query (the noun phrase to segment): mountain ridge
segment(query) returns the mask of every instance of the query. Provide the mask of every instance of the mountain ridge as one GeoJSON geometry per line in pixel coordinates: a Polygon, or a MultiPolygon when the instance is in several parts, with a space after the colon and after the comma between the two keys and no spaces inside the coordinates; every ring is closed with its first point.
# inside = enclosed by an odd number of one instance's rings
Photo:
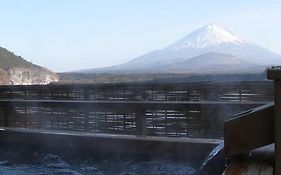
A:
{"type": "MultiPolygon", "coordinates": [[[[215,53],[221,56],[221,54],[232,55],[238,60],[235,61],[244,61],[243,66],[226,65],[218,62],[217,67],[213,67],[213,73],[220,72],[222,71],[222,65],[226,66],[223,69],[227,72],[227,66],[231,67],[231,70],[236,71],[234,70],[240,71],[247,68],[249,72],[256,71],[255,67],[263,67],[264,69],[269,66],[276,65],[281,63],[281,56],[249,41],[241,37],[237,34],[220,25],[212,24],[201,27],[185,37],[162,49],[153,51],[135,58],[123,64],[105,68],[83,70],[79,72],[89,73],[94,72],[136,72],[168,72],[172,73],[177,72],[177,68],[181,68],[180,72],[191,73],[199,69],[204,70],[201,64],[193,65],[191,63],[184,69],[181,67],[183,62],[193,58],[193,59],[201,55],[206,57],[211,55],[206,53],[215,53]]],[[[233,58],[226,56],[225,59],[230,59],[234,62],[233,58]]],[[[223,62],[225,60],[219,59],[223,62]]],[[[206,58],[205,61],[209,58],[206,58]]]]}

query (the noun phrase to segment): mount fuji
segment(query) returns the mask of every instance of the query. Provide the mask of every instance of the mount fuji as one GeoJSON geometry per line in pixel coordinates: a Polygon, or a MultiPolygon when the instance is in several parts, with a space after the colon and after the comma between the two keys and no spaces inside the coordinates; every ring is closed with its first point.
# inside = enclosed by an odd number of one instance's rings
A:
{"type": "Polygon", "coordinates": [[[106,72],[149,73],[159,73],[163,72],[170,73],[225,73],[246,72],[244,73],[253,72],[257,72],[264,71],[265,68],[274,65],[281,65],[281,56],[244,39],[237,34],[220,25],[211,24],[202,27],[188,35],[182,39],[167,47],[160,50],[153,51],[131,60],[124,64],[110,67],[87,70],[81,71],[85,73],[98,72],[106,72]]]}

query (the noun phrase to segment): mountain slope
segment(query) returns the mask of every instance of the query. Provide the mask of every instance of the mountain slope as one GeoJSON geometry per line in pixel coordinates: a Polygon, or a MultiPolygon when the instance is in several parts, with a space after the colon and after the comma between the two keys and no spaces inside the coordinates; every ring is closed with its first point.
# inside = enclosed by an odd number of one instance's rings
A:
{"type": "Polygon", "coordinates": [[[31,63],[9,51],[7,49],[0,47],[0,84],[13,84],[18,85],[25,84],[23,85],[38,84],[47,84],[51,82],[57,82],[59,79],[58,75],[47,69],[31,63]]]}
{"type": "Polygon", "coordinates": [[[233,55],[211,52],[209,53],[208,53],[197,56],[191,58],[178,63],[169,65],[165,68],[164,69],[174,73],[210,73],[214,72],[219,73],[235,73],[236,70],[239,69],[243,70],[243,72],[247,72],[247,70],[252,69],[256,70],[251,72],[261,72],[265,69],[262,68],[257,64],[250,63],[241,58],[238,57],[233,55]]]}
{"type": "Polygon", "coordinates": [[[27,61],[19,56],[17,56],[13,53],[4,48],[0,47],[0,68],[4,69],[2,70],[7,70],[14,67],[18,67],[20,64],[20,67],[30,68],[39,67],[39,66],[33,64],[27,61]]]}
{"type": "Polygon", "coordinates": [[[227,66],[233,70],[250,69],[247,71],[257,71],[257,68],[266,68],[267,66],[279,64],[281,63],[281,56],[246,40],[222,26],[213,24],[204,26],[193,32],[182,39],[165,48],[148,53],[131,60],[124,64],[107,68],[88,70],[88,72],[163,72],[161,71],[170,72],[192,72],[195,70],[202,70],[208,66],[212,66],[212,72],[220,72],[221,69],[227,70],[227,66]],[[240,62],[244,62],[240,66],[236,64],[224,64],[226,62],[233,63],[240,62]],[[217,68],[214,64],[210,65],[206,64],[215,60],[217,63],[217,68]],[[206,54],[209,53],[216,53],[216,55],[212,54],[206,54]],[[189,61],[192,57],[193,61],[189,61]]]}

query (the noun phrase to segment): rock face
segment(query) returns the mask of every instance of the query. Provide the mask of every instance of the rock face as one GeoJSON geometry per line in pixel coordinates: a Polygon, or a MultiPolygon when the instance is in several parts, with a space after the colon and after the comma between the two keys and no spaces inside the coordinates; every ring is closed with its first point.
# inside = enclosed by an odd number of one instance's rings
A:
{"type": "Polygon", "coordinates": [[[59,80],[59,76],[55,73],[47,69],[27,61],[19,56],[17,56],[13,53],[4,48],[0,48],[0,84],[3,85],[9,85],[7,84],[16,85],[23,85],[44,84],[48,84],[52,82],[58,82],[59,80]]]}
{"type": "Polygon", "coordinates": [[[52,82],[56,82],[59,80],[59,76],[56,74],[44,68],[35,68],[31,69],[27,68],[16,67],[8,70],[9,82],[10,80],[9,84],[18,85],[23,85],[42,84],[48,84],[52,82]]]}
{"type": "Polygon", "coordinates": [[[9,83],[9,78],[7,72],[0,68],[0,85],[9,84],[10,82],[9,83]]]}

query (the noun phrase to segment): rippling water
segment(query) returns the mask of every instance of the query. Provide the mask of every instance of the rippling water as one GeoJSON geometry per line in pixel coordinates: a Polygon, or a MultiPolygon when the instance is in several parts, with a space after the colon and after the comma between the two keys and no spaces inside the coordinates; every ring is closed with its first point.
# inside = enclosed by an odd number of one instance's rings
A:
{"type": "Polygon", "coordinates": [[[189,175],[195,173],[195,169],[190,166],[186,163],[182,162],[175,162],[167,160],[147,160],[143,161],[132,158],[124,158],[104,159],[91,157],[85,158],[63,156],[49,153],[45,153],[31,152],[23,150],[17,151],[4,151],[2,150],[0,154],[0,175],[85,175],[153,175],[189,175]]]}

